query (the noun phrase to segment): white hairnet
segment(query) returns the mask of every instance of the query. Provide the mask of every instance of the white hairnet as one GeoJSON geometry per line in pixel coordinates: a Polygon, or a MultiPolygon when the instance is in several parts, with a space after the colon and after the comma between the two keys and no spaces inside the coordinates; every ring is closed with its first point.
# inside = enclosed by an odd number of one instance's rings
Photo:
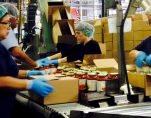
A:
{"type": "Polygon", "coordinates": [[[8,12],[6,8],[4,6],[0,5],[0,19],[8,12]]]}
{"type": "Polygon", "coordinates": [[[93,35],[95,28],[94,30],[94,26],[86,22],[79,22],[75,27],[75,29],[80,31],[87,36],[90,37],[93,35]]]}
{"type": "Polygon", "coordinates": [[[9,14],[16,17],[20,14],[19,13],[17,8],[14,4],[8,3],[3,3],[5,4],[1,4],[8,10],[8,14],[9,14]]]}

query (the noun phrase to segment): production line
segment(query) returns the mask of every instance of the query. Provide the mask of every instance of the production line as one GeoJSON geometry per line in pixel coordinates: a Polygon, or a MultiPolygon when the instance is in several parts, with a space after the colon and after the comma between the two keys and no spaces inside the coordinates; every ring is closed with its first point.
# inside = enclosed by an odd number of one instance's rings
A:
{"type": "Polygon", "coordinates": [[[144,118],[151,117],[151,73],[151,51],[150,47],[151,21],[150,17],[151,11],[151,0],[62,0],[27,0],[9,1],[0,1],[0,33],[0,55],[2,55],[0,58],[0,107],[0,117],[5,118],[25,118],[29,117],[36,118],[119,118],[144,118]],[[9,12],[13,10],[15,12],[9,12]]]}

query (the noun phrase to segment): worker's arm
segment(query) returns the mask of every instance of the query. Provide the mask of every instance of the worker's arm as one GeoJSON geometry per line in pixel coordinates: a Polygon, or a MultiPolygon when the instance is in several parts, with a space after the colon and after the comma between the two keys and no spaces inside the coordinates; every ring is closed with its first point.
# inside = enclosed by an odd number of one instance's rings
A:
{"type": "Polygon", "coordinates": [[[58,63],[63,63],[67,62],[67,57],[62,58],[58,59],[58,63]]]}
{"type": "Polygon", "coordinates": [[[33,60],[27,55],[18,47],[14,47],[10,49],[12,55],[18,59],[18,60],[28,63],[30,66],[35,67],[37,66],[37,63],[33,60]]]}
{"type": "Polygon", "coordinates": [[[139,52],[138,50],[134,50],[130,51],[129,56],[131,60],[132,58],[133,63],[135,61],[136,57],[139,52]]]}
{"type": "Polygon", "coordinates": [[[24,79],[26,80],[18,79],[13,77],[7,76],[1,76],[0,79],[0,88],[8,88],[16,90],[30,90],[42,96],[46,96],[47,95],[55,89],[50,85],[49,86],[46,82],[46,80],[45,80],[42,78],[41,78],[30,80],[24,79]]]}
{"type": "Polygon", "coordinates": [[[18,77],[21,78],[27,78],[27,70],[20,70],[18,74],[18,77]]]}
{"type": "Polygon", "coordinates": [[[26,89],[27,88],[28,80],[24,79],[26,80],[18,79],[13,77],[7,76],[1,76],[0,79],[0,89],[2,87],[11,88],[19,90],[26,89]]]}
{"type": "Polygon", "coordinates": [[[129,54],[130,58],[134,61],[137,67],[142,68],[142,67],[145,63],[146,62],[147,54],[145,52],[136,50],[132,50],[129,54]]]}
{"type": "Polygon", "coordinates": [[[48,58],[48,60],[58,59],[62,57],[62,54],[61,53],[57,53],[51,56],[46,57],[48,58]]]}

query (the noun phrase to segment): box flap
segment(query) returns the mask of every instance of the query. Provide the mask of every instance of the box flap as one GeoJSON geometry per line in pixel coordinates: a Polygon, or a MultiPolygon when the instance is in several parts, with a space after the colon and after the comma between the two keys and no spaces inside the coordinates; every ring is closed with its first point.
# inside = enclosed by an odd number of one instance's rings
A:
{"type": "Polygon", "coordinates": [[[98,70],[103,71],[107,71],[108,73],[117,72],[118,72],[118,65],[116,61],[114,60],[116,59],[111,58],[109,59],[95,59],[93,60],[95,65],[96,65],[97,69],[98,70]]]}
{"type": "Polygon", "coordinates": [[[54,74],[50,75],[40,75],[30,76],[30,78],[34,79],[39,78],[43,78],[48,81],[51,80],[56,80],[62,78],[66,77],[64,76],[66,75],[56,74],[52,75],[54,74]]]}
{"type": "Polygon", "coordinates": [[[96,68],[113,68],[111,67],[116,68],[118,68],[118,64],[114,58],[111,58],[107,59],[95,59],[93,60],[95,65],[98,67],[96,68]]]}

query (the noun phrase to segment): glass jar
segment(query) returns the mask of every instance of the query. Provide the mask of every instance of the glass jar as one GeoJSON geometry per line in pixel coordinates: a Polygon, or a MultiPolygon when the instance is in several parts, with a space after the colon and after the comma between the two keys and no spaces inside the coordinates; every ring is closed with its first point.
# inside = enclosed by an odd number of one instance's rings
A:
{"type": "Polygon", "coordinates": [[[74,75],[76,76],[74,77],[79,79],[79,90],[85,90],[86,88],[86,77],[85,73],[81,72],[78,72],[74,75]]]}
{"type": "Polygon", "coordinates": [[[72,70],[70,73],[70,71],[66,73],[67,76],[74,77],[75,75],[75,74],[72,70]]]}
{"type": "Polygon", "coordinates": [[[110,79],[118,79],[118,73],[110,73],[108,77],[110,79]]]}
{"type": "Polygon", "coordinates": [[[108,73],[99,73],[97,77],[97,92],[101,92],[106,90],[106,82],[108,79],[107,75],[108,77],[108,73]]]}
{"type": "Polygon", "coordinates": [[[97,75],[95,72],[90,72],[89,74],[88,72],[87,79],[87,83],[88,91],[96,91],[96,87],[97,75]]]}
{"type": "Polygon", "coordinates": [[[56,70],[55,74],[56,73],[57,74],[61,74],[63,70],[63,69],[64,68],[59,66],[56,70]]]}
{"type": "Polygon", "coordinates": [[[45,67],[45,72],[48,76],[50,73],[50,71],[49,66],[45,66],[44,69],[45,67]]]}
{"type": "Polygon", "coordinates": [[[45,67],[40,67],[35,70],[40,70],[41,71],[45,74],[46,74],[45,67]]]}
{"type": "Polygon", "coordinates": [[[55,65],[49,65],[49,73],[52,74],[56,73],[57,69],[55,65]]]}

